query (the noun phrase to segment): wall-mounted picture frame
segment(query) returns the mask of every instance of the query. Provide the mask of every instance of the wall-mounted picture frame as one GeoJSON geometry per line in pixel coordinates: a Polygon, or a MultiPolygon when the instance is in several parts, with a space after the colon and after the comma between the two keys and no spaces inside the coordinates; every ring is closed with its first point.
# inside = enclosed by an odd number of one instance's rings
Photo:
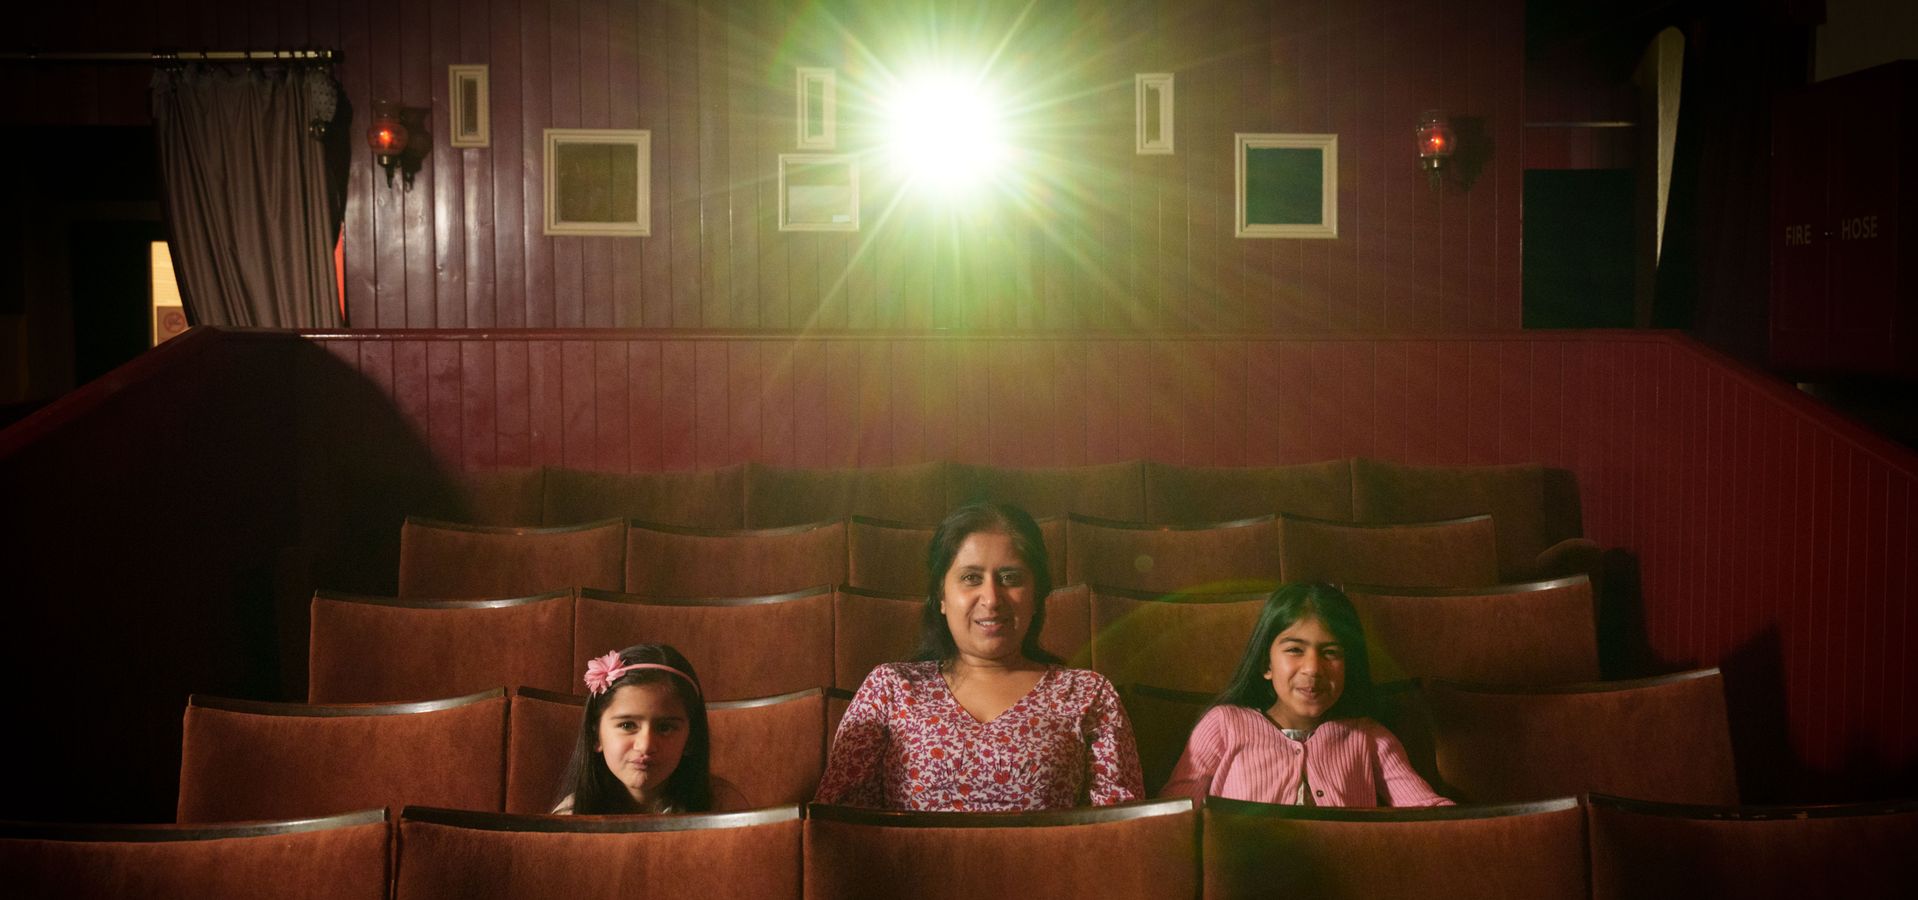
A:
{"type": "Polygon", "coordinates": [[[1175,79],[1173,73],[1141,73],[1135,75],[1135,153],[1139,155],[1170,155],[1174,153],[1174,91],[1175,79]]]}
{"type": "Polygon", "coordinates": [[[830,150],[836,148],[836,72],[833,68],[810,67],[797,67],[796,92],[797,148],[803,150],[830,150]]]}
{"type": "Polygon", "coordinates": [[[860,227],[859,173],[856,159],[849,155],[819,154],[780,154],[778,161],[779,231],[858,231],[860,227]]]}
{"type": "Polygon", "coordinates": [[[1236,208],[1235,237],[1243,238],[1337,238],[1337,134],[1240,133],[1235,135],[1235,190],[1236,208]]]}
{"type": "Polygon", "coordinates": [[[649,236],[650,232],[650,131],[644,130],[590,129],[544,129],[545,234],[553,235],[649,236]]]}
{"type": "Polygon", "coordinates": [[[449,103],[450,145],[456,147],[487,147],[490,142],[490,124],[488,74],[488,65],[450,65],[449,70],[449,103]]]}

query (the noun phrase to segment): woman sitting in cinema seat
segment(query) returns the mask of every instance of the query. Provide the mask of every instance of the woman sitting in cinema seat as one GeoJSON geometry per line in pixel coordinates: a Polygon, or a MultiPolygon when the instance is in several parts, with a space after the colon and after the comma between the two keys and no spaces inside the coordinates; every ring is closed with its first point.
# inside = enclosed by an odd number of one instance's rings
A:
{"type": "Polygon", "coordinates": [[[1343,592],[1327,584],[1282,585],[1268,599],[1232,681],[1197,724],[1161,795],[1170,796],[1214,796],[1278,804],[1357,807],[1450,805],[1414,771],[1399,741],[1388,729],[1364,715],[1370,707],[1372,688],[1365,638],[1357,612],[1343,592]]]}
{"type": "Polygon", "coordinates": [[[730,783],[710,775],[707,715],[697,677],[690,663],[676,649],[664,644],[640,644],[589,661],[584,679],[589,694],[573,756],[564,778],[565,794],[552,811],[556,814],[633,814],[699,812],[751,808],[749,804],[730,783]]]}
{"type": "Polygon", "coordinates": [[[841,721],[816,798],[817,802],[892,809],[998,811],[1054,809],[1130,801],[1143,797],[1142,778],[1130,725],[1113,686],[1099,673],[1066,667],[1038,645],[1052,580],[1040,528],[1024,510],[1006,504],[979,504],[955,510],[935,531],[928,553],[928,592],[921,618],[921,647],[916,661],[883,665],[869,673],[841,721]]]}

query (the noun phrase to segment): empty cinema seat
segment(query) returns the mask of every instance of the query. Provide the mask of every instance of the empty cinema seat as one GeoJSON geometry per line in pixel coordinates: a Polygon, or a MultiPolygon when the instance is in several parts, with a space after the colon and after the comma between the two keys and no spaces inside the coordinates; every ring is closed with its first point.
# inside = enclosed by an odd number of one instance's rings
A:
{"type": "Polygon", "coordinates": [[[408,517],[402,526],[399,584],[400,597],[437,599],[517,597],[580,587],[617,589],[623,584],[625,523],[619,520],[558,527],[502,527],[467,525],[408,517]]]}
{"type": "Polygon", "coordinates": [[[833,589],[822,586],[785,594],[731,598],[683,599],[651,598],[605,591],[582,591],[577,604],[573,657],[578,671],[584,672],[585,661],[637,643],[661,643],[673,645],[692,663],[707,701],[760,698],[831,685],[833,676],[833,589]]]}
{"type": "Polygon", "coordinates": [[[1156,793],[1164,786],[1183,751],[1193,729],[1210,705],[1216,693],[1172,690],[1143,684],[1126,684],[1118,689],[1132,725],[1146,791],[1156,793]]]}
{"type": "Polygon", "coordinates": [[[1584,792],[1598,792],[1662,802],[1732,805],[1738,798],[1722,679],[1716,668],[1638,680],[1538,687],[1474,686],[1433,679],[1423,685],[1420,698],[1429,716],[1437,768],[1442,779],[1465,798],[1479,802],[1524,801],[1584,792]]]}
{"type": "Polygon", "coordinates": [[[1568,575],[1593,562],[1600,548],[1583,536],[1581,507],[1577,484],[1570,471],[1531,464],[1471,466],[1439,466],[1411,465],[1361,457],[1351,460],[1353,521],[1368,523],[1436,521],[1490,514],[1496,527],[1501,579],[1516,582],[1568,575]]]}
{"type": "Polygon", "coordinates": [[[801,827],[799,806],[784,806],[745,812],[640,816],[533,816],[410,807],[402,812],[398,826],[400,849],[394,896],[402,900],[425,898],[605,898],[666,895],[707,898],[798,899],[801,895],[801,827]]]}
{"type": "Polygon", "coordinates": [[[912,897],[916,900],[969,900],[980,897],[1195,897],[1197,834],[1193,801],[1180,798],[1057,811],[1020,813],[892,812],[812,804],[805,823],[805,893],[807,897],[866,898],[912,897]]]}
{"type": "Polygon", "coordinates": [[[1176,690],[1216,693],[1224,688],[1243,654],[1267,595],[1263,593],[1168,595],[1100,587],[1092,591],[1092,667],[1117,684],[1143,683],[1176,690]]]}
{"type": "MultiPolygon", "coordinates": [[[[890,594],[841,587],[835,599],[834,646],[834,686],[855,690],[874,667],[884,663],[910,660],[919,646],[924,597],[916,594],[890,594]]],[[[1072,663],[1082,665],[1089,656],[1089,592],[1083,584],[1055,588],[1046,600],[1046,617],[1040,637],[1041,647],[1072,663]]]]}
{"type": "Polygon", "coordinates": [[[322,817],[226,824],[87,825],[52,823],[0,823],[0,878],[9,894],[17,897],[106,898],[141,898],[145,900],[197,900],[209,897],[271,897],[322,900],[383,900],[388,892],[389,827],[385,811],[376,809],[322,817]]]}
{"type": "MultiPolygon", "coordinates": [[[[847,534],[848,560],[846,583],[855,589],[923,596],[928,586],[927,554],[936,526],[915,524],[856,516],[849,520],[847,534]]],[[[1068,570],[1066,522],[1061,516],[1038,520],[1054,583],[1063,583],[1068,570]]]]}
{"type": "Polygon", "coordinates": [[[951,470],[947,498],[950,507],[979,502],[1003,502],[1018,506],[1036,518],[1060,517],[1077,514],[1119,521],[1145,521],[1144,466],[1138,461],[1059,467],[1009,467],[957,464],[951,470]]]}
{"type": "MultiPolygon", "coordinates": [[[[825,764],[827,702],[823,691],[816,688],[780,696],[708,703],[708,722],[711,733],[711,772],[733,784],[754,807],[803,802],[812,796],[825,764]]],[[[507,752],[505,812],[531,814],[548,812],[564,793],[561,782],[579,733],[586,697],[522,688],[512,698],[507,752]]]]}
{"type": "Polygon", "coordinates": [[[317,592],[311,604],[308,701],[312,703],[386,702],[414,701],[463,695],[495,687],[524,685],[552,690],[566,689],[572,681],[573,592],[569,590],[518,598],[483,600],[408,600],[317,592]]]}
{"type": "Polygon", "coordinates": [[[1489,516],[1476,516],[1446,521],[1380,525],[1359,525],[1285,515],[1279,517],[1280,570],[1287,582],[1351,583],[1403,587],[1479,587],[1499,583],[1499,572],[1494,525],[1489,516]]]}
{"type": "Polygon", "coordinates": [[[1892,897],[1909,895],[1914,883],[1913,848],[1918,848],[1918,800],[1790,807],[1727,807],[1666,804],[1594,795],[1588,799],[1593,899],[1664,898],[1684,900],[1705,895],[1743,898],[1892,897]]]}
{"type": "Polygon", "coordinates": [[[617,518],[699,528],[743,528],[743,464],[717,468],[682,472],[613,472],[554,467],[544,469],[543,523],[557,525],[617,518]]]}
{"type": "Polygon", "coordinates": [[[1147,461],[1144,466],[1146,522],[1175,523],[1231,521],[1272,514],[1287,513],[1338,521],[1351,521],[1353,507],[1351,465],[1347,459],[1281,466],[1193,466],[1147,461]]]}
{"type": "Polygon", "coordinates": [[[947,491],[951,465],[942,461],[916,464],[855,468],[792,468],[748,463],[745,472],[745,521],[748,528],[776,528],[859,515],[897,521],[936,522],[943,519],[948,508],[947,491]]]}
{"type": "Polygon", "coordinates": [[[315,705],[260,702],[191,696],[185,714],[177,816],[179,822],[222,822],[324,815],[373,807],[398,807],[414,801],[470,809],[499,810],[502,802],[507,701],[502,689],[467,696],[419,703],[379,705],[315,705]]]}
{"type": "Polygon", "coordinates": [[[1374,679],[1381,682],[1425,676],[1488,684],[1530,685],[1595,681],[1600,677],[1592,584],[1585,575],[1552,580],[1469,588],[1385,588],[1348,584],[1344,588],[1363,620],[1374,679]]]}
{"type": "Polygon", "coordinates": [[[852,690],[834,688],[826,691],[827,705],[826,733],[828,737],[828,749],[832,740],[836,737],[839,725],[854,695],[852,690]]]}
{"type": "Polygon", "coordinates": [[[1232,522],[1170,526],[1116,521],[1073,515],[1068,523],[1069,582],[1156,593],[1230,593],[1269,590],[1279,582],[1281,568],[1276,518],[1270,515],[1232,522]]]}
{"type": "Polygon", "coordinates": [[[680,528],[641,522],[631,523],[627,536],[624,584],[627,593],[649,597],[738,597],[773,595],[821,585],[832,586],[844,582],[846,567],[845,522],[838,520],[778,528],[737,530],[680,528]]]}
{"type": "Polygon", "coordinates": [[[1365,809],[1280,805],[1208,798],[1204,807],[1203,892],[1206,898],[1300,897],[1407,898],[1447,897],[1584,900],[1588,895],[1584,812],[1573,797],[1526,804],[1405,809],[1365,809]]]}

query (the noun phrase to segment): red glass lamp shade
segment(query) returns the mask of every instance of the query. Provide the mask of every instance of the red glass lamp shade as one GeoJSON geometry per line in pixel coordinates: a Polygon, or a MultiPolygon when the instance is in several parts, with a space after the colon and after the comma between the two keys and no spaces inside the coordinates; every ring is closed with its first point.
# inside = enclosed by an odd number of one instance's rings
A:
{"type": "Polygon", "coordinates": [[[1417,130],[1418,150],[1422,167],[1428,170],[1438,169],[1445,160],[1452,156],[1455,148],[1455,134],[1441,111],[1431,110],[1423,114],[1417,130]]]}
{"type": "Polygon", "coordinates": [[[403,154],[407,147],[409,135],[407,129],[391,111],[382,105],[376,113],[372,124],[367,133],[367,140],[370,149],[384,167],[391,165],[390,160],[403,154]]]}

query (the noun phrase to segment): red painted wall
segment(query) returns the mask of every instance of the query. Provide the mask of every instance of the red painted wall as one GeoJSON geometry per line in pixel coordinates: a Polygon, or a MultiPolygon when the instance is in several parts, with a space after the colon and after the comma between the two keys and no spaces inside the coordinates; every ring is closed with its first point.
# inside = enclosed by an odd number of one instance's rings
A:
{"type": "MultiPolygon", "coordinates": [[[[412,191],[390,190],[357,141],[345,230],[349,322],[357,327],[615,327],[887,330],[950,327],[1251,332],[1484,330],[1518,327],[1524,13],[1520,0],[1359,0],[1080,0],[1076,2],[798,2],[794,0],[497,0],[493,2],[328,0],[152,4],[101,0],[23,10],[25,43],[39,49],[332,47],[345,53],[338,72],[362,132],[376,98],[432,109],[433,150],[412,191]],[[948,45],[970,30],[1013,35],[997,66],[1028,95],[1049,175],[958,232],[913,203],[885,217],[890,198],[869,186],[862,232],[854,235],[781,233],[774,227],[776,154],[793,149],[793,66],[837,66],[847,132],[859,130],[853,97],[932,20],[948,45]],[[645,238],[552,238],[542,234],[542,128],[645,128],[652,131],[653,235],[645,238]],[[1232,135],[1243,130],[1340,134],[1340,237],[1335,240],[1243,240],[1232,237],[1232,135]],[[1482,123],[1490,157],[1470,188],[1431,193],[1412,153],[1419,111],[1433,106],[1482,123]],[[479,150],[447,146],[446,65],[490,65],[492,146],[479,150]],[[1133,155],[1132,75],[1149,70],[1177,73],[1176,156],[1133,155]]],[[[0,122],[144,123],[146,67],[16,66],[0,68],[0,122]]]]}

